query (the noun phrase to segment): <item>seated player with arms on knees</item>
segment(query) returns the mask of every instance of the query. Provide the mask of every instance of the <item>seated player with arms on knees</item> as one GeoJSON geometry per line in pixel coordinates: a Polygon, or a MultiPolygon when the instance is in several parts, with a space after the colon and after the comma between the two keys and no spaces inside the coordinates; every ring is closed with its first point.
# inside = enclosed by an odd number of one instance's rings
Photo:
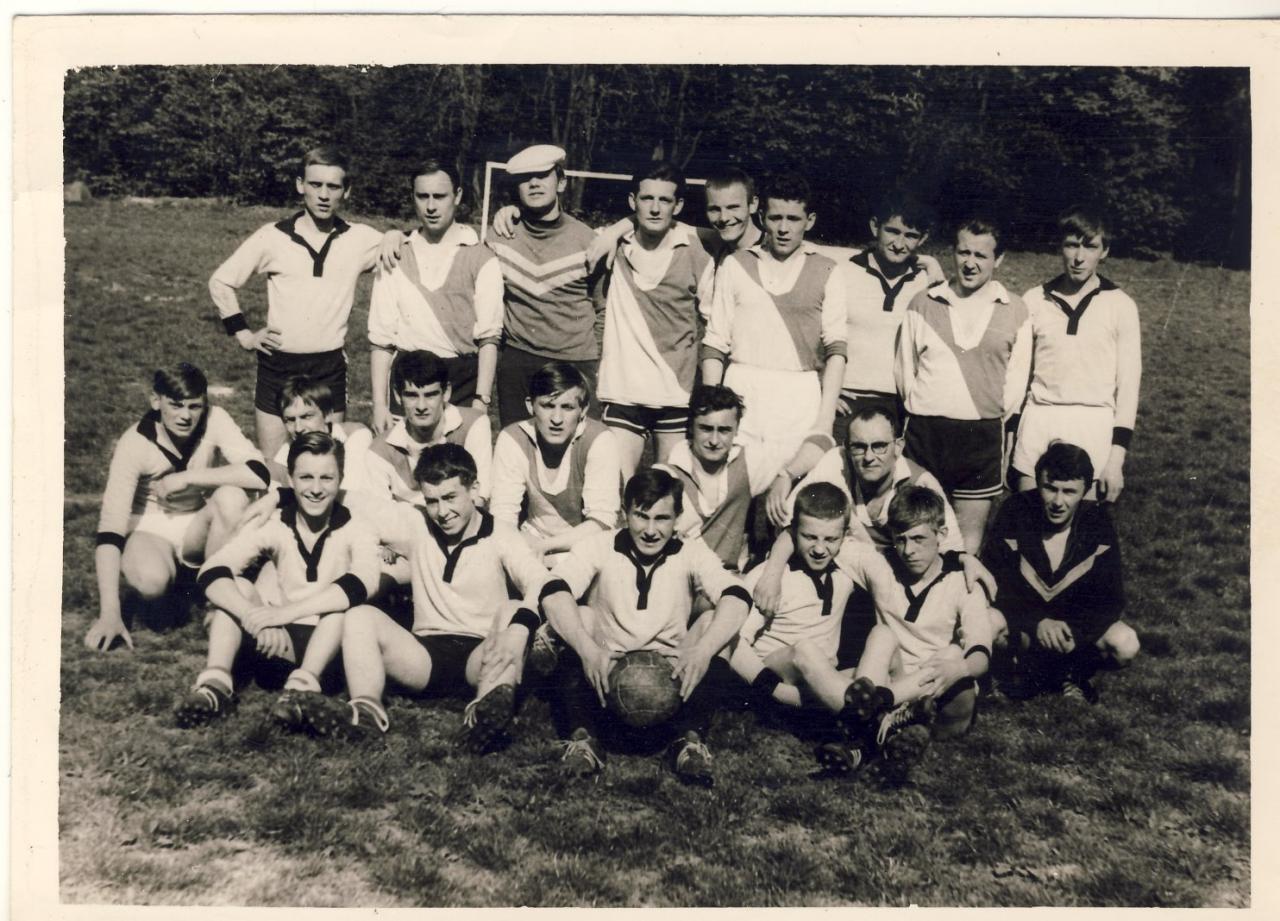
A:
{"type": "Polygon", "coordinates": [[[689,409],[688,439],[674,448],[664,464],[654,465],[673,474],[683,485],[684,501],[676,532],[682,540],[701,538],[721,559],[727,568],[740,572],[746,559],[746,531],[749,507],[753,498],[765,492],[782,467],[784,458],[759,444],[741,445],[736,437],[743,406],[741,398],[728,387],[700,385],[693,389],[689,409]]]}
{"type": "Polygon", "coordinates": [[[969,590],[957,564],[940,553],[940,543],[947,529],[943,499],[934,489],[908,485],[896,493],[889,510],[889,523],[895,539],[893,572],[903,597],[899,606],[878,606],[879,623],[872,629],[857,668],[855,680],[847,692],[843,718],[852,725],[853,747],[822,746],[818,756],[830,769],[849,770],[869,754],[879,754],[882,779],[903,782],[913,763],[922,755],[930,738],[949,739],[966,732],[976,712],[977,680],[988,670],[992,640],[992,618],[983,592],[969,590]]]}
{"type": "Polygon", "coordinates": [[[222,408],[208,406],[206,377],[197,367],[184,362],[154,372],[151,411],[121,436],[113,451],[96,536],[95,564],[100,602],[99,615],[85,635],[85,646],[105,652],[118,638],[132,649],[133,642],[122,615],[121,585],[141,601],[145,612],[154,616],[157,623],[171,620],[176,601],[170,594],[181,567],[194,568],[226,541],[249,500],[246,491],[265,488],[270,477],[261,455],[222,408]]]}
{"type": "MultiPolygon", "coordinates": [[[[844,540],[850,510],[847,496],[833,484],[818,482],[804,487],[797,495],[791,529],[795,550],[787,565],[776,612],[769,616],[753,609],[741,631],[729,663],[737,674],[750,685],[757,700],[774,700],[794,708],[812,702],[835,714],[842,714],[853,675],[837,670],[837,656],[845,608],[855,585],[870,591],[877,605],[893,603],[898,595],[889,565],[871,544],[844,540]]],[[[761,572],[759,567],[745,577],[749,591],[761,572]]]]}
{"type": "Polygon", "coordinates": [[[1042,690],[1061,691],[1066,696],[1091,702],[1097,698],[1090,679],[1101,666],[1125,667],[1141,649],[1136,631],[1121,619],[1124,603],[1122,568],[1117,534],[1103,506],[1083,498],[1095,475],[1089,454],[1078,446],[1054,441],[1036,463],[1037,487],[1007,499],[997,516],[983,558],[999,582],[999,611],[993,614],[999,652],[1006,642],[1017,660],[1015,680],[1009,688],[1011,696],[1030,696],[1042,690]]]}
{"type": "Polygon", "coordinates": [[[620,466],[615,436],[604,424],[585,416],[588,401],[587,382],[575,366],[562,362],[552,362],[539,369],[528,382],[530,419],[507,426],[500,433],[494,445],[491,511],[499,526],[520,530],[535,552],[548,562],[582,540],[617,526],[620,503],[620,466]]]}
{"type": "Polygon", "coordinates": [[[527,646],[542,620],[537,612],[544,601],[550,611],[560,604],[560,619],[577,615],[572,601],[517,534],[495,527],[493,518],[477,505],[476,467],[469,453],[458,445],[445,444],[428,447],[419,458],[415,472],[426,503],[422,509],[401,505],[396,509],[401,528],[400,546],[412,562],[413,630],[405,629],[376,607],[365,605],[349,610],[343,627],[342,654],[350,700],[349,709],[334,702],[314,701],[323,711],[309,717],[331,733],[344,732],[357,738],[376,737],[389,730],[389,720],[383,701],[388,678],[396,689],[412,695],[475,694],[466,712],[459,741],[481,751],[510,724],[527,646]],[[508,583],[522,593],[522,601],[510,600],[508,583]]]}
{"type": "Polygon", "coordinates": [[[424,500],[413,473],[422,450],[431,445],[449,443],[464,447],[472,456],[477,467],[476,497],[484,503],[490,495],[492,452],[491,428],[487,413],[481,409],[457,406],[452,403],[447,363],[430,352],[410,351],[398,353],[391,370],[392,389],[403,407],[404,417],[396,420],[389,430],[374,438],[366,457],[366,478],[369,490],[380,495],[421,506],[424,500]]]}
{"type": "Polygon", "coordinates": [[[300,435],[310,431],[324,432],[332,436],[344,448],[344,469],[341,486],[344,491],[364,489],[364,456],[373,438],[369,429],[360,423],[338,420],[333,417],[334,405],[332,389],[328,384],[305,377],[292,377],[286,380],[279,393],[278,412],[283,422],[286,440],[277,453],[267,464],[274,483],[288,485],[288,455],[292,442],[300,435]]]}
{"type": "Polygon", "coordinates": [[[340,676],[332,666],[341,644],[343,611],[364,601],[378,586],[378,556],[375,536],[336,501],[343,468],[343,446],[325,432],[308,432],[297,437],[290,446],[288,465],[297,503],[281,510],[260,527],[242,531],[206,561],[197,580],[214,609],[208,617],[209,644],[205,668],[196,679],[195,688],[174,708],[177,725],[189,728],[229,714],[235,705],[236,673],[249,666],[261,683],[270,684],[270,674],[293,665],[284,684],[285,691],[271,710],[271,719],[288,729],[305,729],[306,697],[319,696],[323,686],[332,688],[340,676]],[[263,558],[273,563],[253,586],[242,575],[263,558]]]}
{"type": "MultiPolygon", "coordinates": [[[[933,490],[943,499],[945,531],[939,547],[945,553],[957,553],[970,588],[983,584],[993,598],[996,590],[995,580],[978,559],[966,552],[954,515],[937,480],[928,471],[902,455],[903,441],[899,425],[884,406],[865,406],[851,415],[846,443],[827,452],[799,484],[786,505],[784,520],[791,521],[794,495],[812,483],[825,482],[836,486],[847,495],[852,510],[846,535],[847,539],[871,543],[889,558],[893,553],[894,536],[889,523],[889,506],[898,492],[909,486],[919,486],[933,490]]],[[[783,530],[778,536],[752,592],[757,606],[768,615],[773,612],[779,596],[780,582],[795,547],[790,530],[783,530]]]]}
{"type": "Polygon", "coordinates": [[[1129,295],[1097,271],[1109,253],[1110,235],[1107,223],[1096,213],[1075,206],[1061,216],[1058,225],[1064,271],[1055,278],[1027,291],[1023,296],[1031,316],[1034,343],[1029,393],[1020,418],[1011,466],[1017,475],[1019,492],[1036,488],[1033,467],[1052,439],[1082,446],[1088,452],[1096,475],[1096,497],[1109,504],[1117,501],[1124,484],[1123,466],[1133,432],[1139,396],[1142,363],[1138,309],[1129,295]]]}
{"type": "Polygon", "coordinates": [[[329,384],[335,397],[334,416],[341,421],[346,408],[346,360],[343,348],[359,275],[373,269],[382,235],[368,225],[346,222],[337,215],[352,186],[347,159],[330,147],[309,149],[302,159],[296,187],[304,208],[290,218],[258,228],[211,276],[208,289],[226,330],[244,350],[257,355],[255,422],[258,443],[266,457],[273,457],[285,438],[282,420],[277,416],[278,390],[288,376],[305,375],[329,384]],[[237,292],[255,273],[267,276],[267,325],[255,332],[249,326],[238,303],[237,292]]]}
{"type": "Polygon", "coordinates": [[[612,666],[621,655],[642,650],[656,651],[671,660],[673,677],[679,681],[682,704],[664,725],[676,736],[668,751],[674,771],[684,782],[711,783],[711,757],[705,741],[714,713],[732,672],[719,653],[739,631],[750,607],[750,596],[737,576],[725,569],[720,559],[700,540],[684,541],[673,535],[681,509],[682,491],[679,481],[663,470],[647,467],[628,480],[625,490],[626,527],[591,536],[578,544],[558,561],[552,574],[567,584],[573,597],[586,599],[573,622],[552,624],[570,649],[561,659],[561,697],[570,734],[564,756],[564,771],[575,776],[594,774],[604,767],[604,750],[599,741],[612,666]],[[695,636],[687,629],[694,602],[699,593],[717,601],[707,627],[695,636]]]}
{"type": "Polygon", "coordinates": [[[974,217],[957,229],[954,255],[956,275],[954,283],[940,283],[913,297],[902,320],[895,359],[896,387],[909,416],[905,431],[905,455],[936,475],[954,505],[966,549],[973,554],[979,552],[993,503],[1003,493],[1006,430],[1026,399],[1032,350],[1031,325],[1026,305],[993,277],[1005,253],[1001,229],[990,221],[974,217]]]}
{"type": "Polygon", "coordinates": [[[628,200],[637,225],[621,237],[607,277],[605,320],[599,378],[599,396],[604,408],[602,419],[611,429],[618,443],[623,479],[629,479],[638,466],[648,437],[652,433],[655,457],[661,462],[681,440],[688,424],[690,394],[698,367],[699,299],[709,298],[714,267],[692,230],[674,222],[683,204],[684,176],[672,163],[654,162],[636,170],[628,200]]]}
{"type": "MultiPolygon", "coordinates": [[[[763,196],[764,239],[761,244],[733,253],[717,270],[711,308],[701,352],[703,382],[712,385],[724,383],[744,398],[745,410],[738,433],[744,441],[777,445],[782,452],[797,456],[808,438],[817,439],[824,449],[831,445],[830,433],[845,369],[847,324],[844,285],[833,260],[817,254],[803,239],[816,220],[807,183],[797,177],[779,177],[763,196]]],[[[797,475],[809,468],[792,467],[797,475]]],[[[790,484],[779,484],[784,493],[790,484]]]]}
{"type": "Polygon", "coordinates": [[[436,354],[446,366],[453,404],[487,412],[492,393],[504,313],[502,272],[493,251],[481,244],[473,228],[455,221],[463,193],[458,169],[441,159],[429,159],[415,164],[409,176],[418,228],[406,234],[399,252],[403,260],[397,265],[376,271],[369,312],[370,368],[374,427],[380,435],[391,427],[398,409],[390,383],[392,363],[399,352],[418,350],[436,354]]]}

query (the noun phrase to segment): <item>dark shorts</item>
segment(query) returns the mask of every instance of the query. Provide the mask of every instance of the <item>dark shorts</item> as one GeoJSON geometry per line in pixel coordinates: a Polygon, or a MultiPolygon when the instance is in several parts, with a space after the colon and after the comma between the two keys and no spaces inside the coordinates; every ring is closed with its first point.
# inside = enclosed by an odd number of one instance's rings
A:
{"type": "Polygon", "coordinates": [[[335,412],[345,412],[347,399],[347,384],[346,380],[347,362],[342,349],[327,352],[298,354],[277,351],[268,355],[257,351],[258,369],[255,397],[255,409],[273,415],[279,415],[278,395],[284,384],[290,377],[303,376],[315,381],[327,384],[333,392],[335,412]]]}
{"type": "MultiPolygon", "coordinates": [[[[507,344],[500,350],[496,378],[497,397],[500,425],[505,426],[530,418],[525,402],[528,395],[528,381],[533,374],[548,363],[557,359],[534,354],[507,344]]],[[[599,419],[601,410],[595,396],[599,359],[583,361],[567,361],[586,377],[589,393],[588,416],[599,419]]]]}
{"type": "Polygon", "coordinates": [[[899,426],[905,417],[905,412],[900,398],[896,393],[844,390],[838,400],[832,435],[838,445],[844,445],[847,440],[848,426],[853,416],[864,409],[871,408],[884,409],[899,426]]]}
{"type": "Polygon", "coordinates": [[[1001,419],[977,420],[955,420],[941,417],[913,415],[907,420],[904,455],[933,474],[951,499],[990,499],[998,497],[1002,492],[1003,440],[1003,424],[1001,419]]]}
{"type": "Polygon", "coordinates": [[[657,408],[610,402],[605,402],[603,408],[602,421],[608,426],[622,429],[643,437],[651,430],[655,433],[683,435],[687,430],[689,415],[688,406],[674,406],[657,408]]]}
{"type": "MultiPolygon", "coordinates": [[[[449,402],[457,406],[469,406],[475,397],[478,373],[478,353],[448,358],[440,358],[447,370],[449,386],[451,391],[449,402]]],[[[392,413],[398,416],[403,416],[403,408],[398,395],[392,385],[396,364],[404,353],[398,351],[393,359],[388,380],[388,404],[392,413]]]]}
{"type": "MultiPolygon", "coordinates": [[[[290,673],[301,664],[311,637],[316,629],[314,625],[290,623],[283,626],[292,641],[295,662],[268,656],[258,651],[255,638],[242,628],[241,654],[234,670],[237,682],[252,680],[261,687],[269,689],[278,689],[283,687],[290,673]]],[[[318,677],[323,691],[331,694],[341,690],[343,683],[341,656],[340,650],[318,677]]]]}
{"type": "Polygon", "coordinates": [[[420,693],[436,695],[460,694],[469,696],[472,689],[466,679],[466,668],[469,657],[483,639],[478,637],[449,634],[415,635],[415,637],[431,658],[431,669],[427,684],[420,693]]]}

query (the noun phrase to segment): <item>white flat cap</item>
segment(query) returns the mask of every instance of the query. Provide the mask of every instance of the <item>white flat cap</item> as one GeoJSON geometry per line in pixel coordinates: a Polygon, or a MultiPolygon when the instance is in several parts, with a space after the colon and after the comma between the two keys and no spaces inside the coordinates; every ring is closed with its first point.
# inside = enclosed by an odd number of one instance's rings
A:
{"type": "Polygon", "coordinates": [[[542,173],[563,162],[566,157],[565,150],[555,145],[541,144],[527,147],[517,153],[509,159],[506,165],[506,172],[512,175],[521,174],[542,173]]]}

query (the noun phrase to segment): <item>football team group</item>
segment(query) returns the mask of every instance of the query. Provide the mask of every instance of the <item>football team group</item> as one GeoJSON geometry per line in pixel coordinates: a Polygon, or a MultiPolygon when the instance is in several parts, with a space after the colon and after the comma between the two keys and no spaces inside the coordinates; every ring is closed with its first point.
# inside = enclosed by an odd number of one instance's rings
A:
{"type": "Polygon", "coordinates": [[[931,209],[904,193],[888,193],[869,216],[870,243],[855,250],[814,244],[815,202],[801,177],[781,175],[761,185],[734,167],[706,178],[706,229],[680,222],[686,179],[672,163],[644,163],[631,179],[626,219],[594,231],[562,210],[565,151],[545,143],[517,151],[506,164],[512,202],[495,213],[487,244],[456,218],[464,191],[453,163],[428,159],[404,174],[418,226],[384,234],[338,216],[352,181],[347,161],[328,147],[306,153],[296,182],[303,210],[257,230],[210,276],[209,289],[227,334],[256,359],[255,445],[209,396],[205,374],[187,361],[156,370],[150,411],[114,445],[94,551],[101,608],[84,640],[95,651],[133,645],[128,623],[169,624],[196,600],[207,600],[208,661],[173,708],[178,726],[197,726],[233,713],[240,692],[254,683],[281,691],[262,727],[370,742],[391,731],[386,695],[468,697],[457,742],[477,754],[500,749],[529,686],[549,697],[568,776],[598,775],[611,745],[640,730],[657,740],[680,780],[711,783],[708,732],[718,709],[751,706],[798,713],[820,728],[820,768],[902,782],[931,741],[961,737],[983,697],[1056,693],[1092,703],[1096,672],[1132,661],[1140,642],[1123,618],[1122,562],[1109,512],[1120,496],[1142,372],[1136,304],[1098,271],[1110,247],[1106,218],[1086,208],[1070,208],[1057,224],[1063,271],[1019,297],[996,280],[1005,245],[999,224],[975,214],[954,229],[952,274],[920,251],[932,229],[931,209]],[[374,272],[368,324],[372,409],[368,427],[347,419],[345,340],[359,275],[374,272]],[[261,327],[241,313],[237,289],[265,274],[269,309],[261,327]]]}

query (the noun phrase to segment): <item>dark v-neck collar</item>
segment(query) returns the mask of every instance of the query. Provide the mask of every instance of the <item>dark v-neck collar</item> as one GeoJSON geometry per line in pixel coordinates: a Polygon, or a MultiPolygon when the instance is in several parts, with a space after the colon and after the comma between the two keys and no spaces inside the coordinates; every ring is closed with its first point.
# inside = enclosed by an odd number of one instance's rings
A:
{"type": "Polygon", "coordinates": [[[913,263],[895,282],[891,282],[880,270],[877,263],[871,262],[872,250],[867,250],[851,257],[850,262],[861,267],[878,280],[884,296],[882,307],[883,311],[890,312],[894,309],[896,300],[906,283],[919,275],[923,270],[923,266],[917,262],[913,263]]]}
{"type": "Polygon", "coordinates": [[[1085,312],[1095,296],[1104,291],[1118,290],[1118,286],[1103,276],[1097,275],[1098,286],[1086,294],[1073,309],[1067,301],[1051,289],[1061,283],[1065,283],[1066,275],[1060,275],[1042,285],[1042,290],[1046,298],[1055,303],[1068,319],[1067,335],[1077,335],[1080,322],[1085,312]]]}
{"type": "Polygon", "coordinates": [[[809,568],[797,553],[793,553],[788,561],[788,568],[792,571],[800,571],[807,575],[813,583],[817,595],[822,602],[822,616],[828,616],[832,613],[833,585],[832,575],[835,569],[835,562],[830,560],[828,564],[821,572],[816,572],[809,568]]]}
{"type": "Polygon", "coordinates": [[[322,248],[318,251],[314,249],[308,241],[297,232],[296,224],[305,215],[303,210],[290,217],[273,225],[296,243],[304,247],[311,256],[313,261],[313,277],[322,277],[326,260],[333,242],[336,238],[350,229],[350,225],[339,217],[335,216],[333,220],[334,226],[327,236],[322,248]]]}
{"type": "Polygon", "coordinates": [[[643,556],[636,547],[629,530],[621,529],[614,539],[614,549],[628,559],[635,568],[635,574],[637,594],[637,610],[643,610],[647,608],[652,581],[658,569],[671,557],[679,553],[683,545],[681,539],[673,536],[656,556],[650,557],[643,556]]]}
{"type": "Polygon", "coordinates": [[[937,575],[918,591],[913,590],[912,586],[919,580],[910,573],[896,554],[890,556],[890,561],[898,577],[908,601],[908,606],[904,619],[908,622],[916,622],[931,590],[945,579],[952,572],[963,571],[960,555],[954,552],[941,553],[942,566],[937,575]]]}
{"type": "MultiPolygon", "coordinates": [[[[208,411],[207,407],[202,417],[183,447],[178,449],[176,453],[158,439],[163,428],[158,410],[152,410],[145,414],[136,427],[137,431],[157,448],[173,467],[175,471],[184,471],[203,438],[207,429],[208,411]]],[[[165,434],[171,445],[173,441],[166,429],[165,434]]]]}
{"type": "Polygon", "coordinates": [[[335,501],[331,509],[327,527],[319,533],[313,546],[309,551],[300,534],[298,523],[300,508],[295,504],[282,508],[280,512],[281,521],[290,528],[301,556],[305,565],[306,581],[315,583],[318,579],[318,568],[326,542],[331,534],[348,523],[351,519],[350,512],[346,507],[335,501]]]}
{"type": "Polygon", "coordinates": [[[443,582],[448,583],[452,582],[458,562],[464,550],[491,536],[494,532],[494,518],[483,510],[478,508],[474,511],[480,518],[480,523],[475,534],[460,541],[451,548],[446,535],[432,522],[425,512],[420,510],[431,534],[444,556],[446,561],[443,573],[443,582]]]}

